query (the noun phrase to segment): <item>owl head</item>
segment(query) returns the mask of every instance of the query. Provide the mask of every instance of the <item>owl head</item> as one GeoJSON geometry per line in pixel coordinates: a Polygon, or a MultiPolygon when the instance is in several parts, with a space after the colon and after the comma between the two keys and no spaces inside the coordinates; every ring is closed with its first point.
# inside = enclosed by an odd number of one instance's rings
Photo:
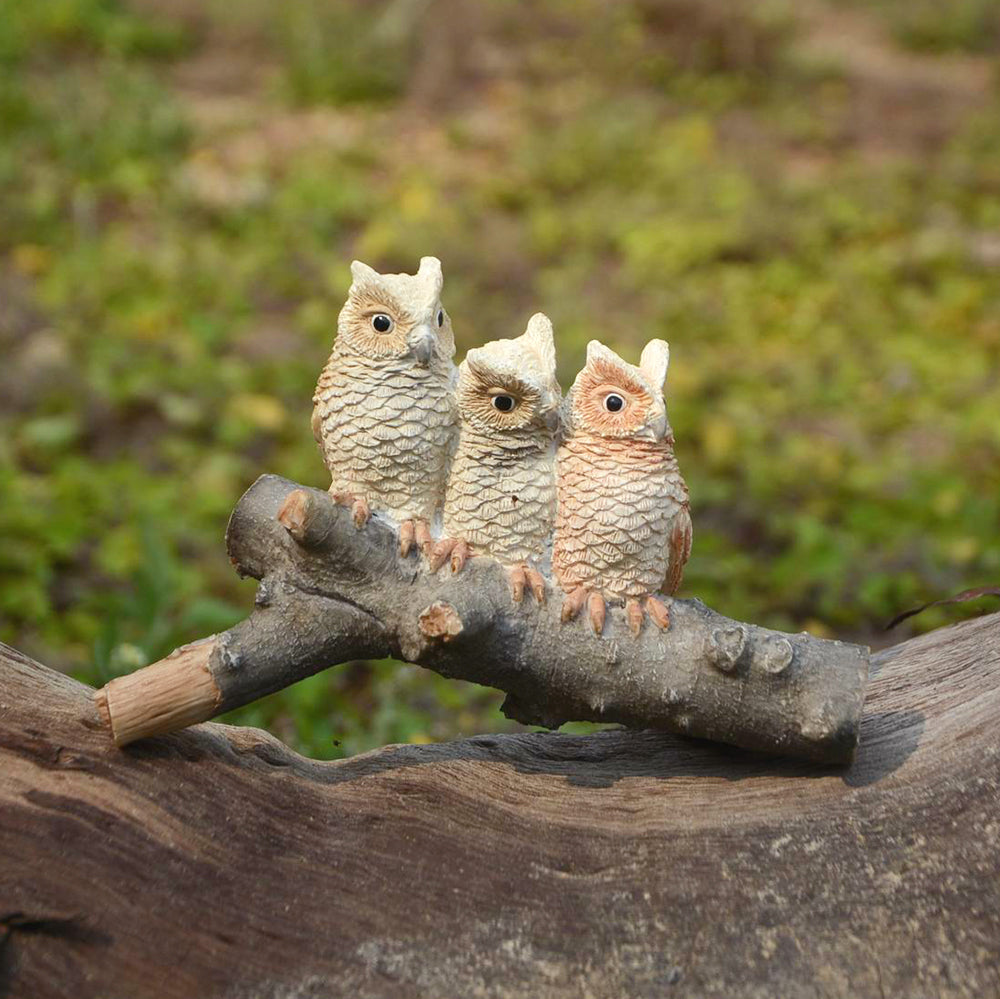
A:
{"type": "Polygon", "coordinates": [[[417,275],[401,274],[381,274],[358,260],[351,264],[352,282],[347,300],[338,318],[338,343],[364,356],[379,360],[411,359],[415,365],[426,367],[436,360],[448,360],[454,355],[455,347],[451,322],[441,303],[443,279],[440,261],[434,257],[422,257],[417,275]]]}
{"type": "Polygon", "coordinates": [[[561,391],[556,378],[556,358],[552,323],[541,313],[531,316],[525,333],[517,338],[494,341],[469,351],[459,368],[458,401],[462,421],[488,433],[542,433],[551,437],[558,428],[561,391]]]}
{"type": "Polygon", "coordinates": [[[669,346],[664,340],[654,339],[643,350],[638,368],[626,362],[613,351],[594,339],[588,344],[586,365],[577,376],[566,400],[566,422],[569,435],[587,433],[606,438],[637,438],[660,441],[670,433],[663,396],[663,388],[669,361],[669,346]]]}

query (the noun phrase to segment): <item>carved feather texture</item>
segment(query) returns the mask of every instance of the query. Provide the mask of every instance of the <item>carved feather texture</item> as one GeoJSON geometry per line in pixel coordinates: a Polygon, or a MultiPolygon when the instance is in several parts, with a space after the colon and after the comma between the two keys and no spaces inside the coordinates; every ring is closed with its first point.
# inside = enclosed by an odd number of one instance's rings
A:
{"type": "Polygon", "coordinates": [[[458,402],[461,422],[459,441],[449,477],[444,512],[444,535],[468,541],[476,552],[489,555],[508,565],[540,561],[550,542],[556,500],[554,440],[561,394],[555,375],[555,355],[551,323],[541,314],[532,317],[526,333],[516,339],[495,341],[469,352],[459,369],[458,402]],[[493,403],[500,396],[511,400],[511,410],[499,411],[493,403]]]}
{"type": "Polygon", "coordinates": [[[690,551],[691,533],[688,492],[676,461],[662,393],[668,355],[664,341],[653,341],[643,353],[643,364],[637,369],[595,340],[588,348],[588,363],[578,376],[565,402],[566,435],[558,453],[558,506],[553,547],[553,571],[565,592],[584,587],[615,601],[677,590],[690,551]]]}
{"type": "Polygon", "coordinates": [[[447,469],[458,423],[453,390],[455,377],[454,340],[450,322],[439,300],[442,286],[440,262],[424,257],[417,275],[381,275],[358,261],[351,266],[354,282],[338,321],[338,331],[329,360],[320,377],[314,397],[313,429],[332,479],[331,492],[351,494],[399,521],[416,517],[430,521],[443,502],[447,469]],[[376,316],[388,316],[390,329],[381,333],[374,322],[376,316]]]}

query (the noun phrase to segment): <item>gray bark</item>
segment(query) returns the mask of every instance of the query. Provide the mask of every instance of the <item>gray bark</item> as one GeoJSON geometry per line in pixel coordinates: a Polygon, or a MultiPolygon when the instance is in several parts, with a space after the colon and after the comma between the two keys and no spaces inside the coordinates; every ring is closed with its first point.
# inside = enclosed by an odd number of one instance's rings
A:
{"type": "Polygon", "coordinates": [[[788,635],[727,619],[696,600],[674,600],[669,631],[662,632],[648,620],[638,639],[629,632],[622,609],[610,609],[602,636],[596,636],[584,618],[563,624],[560,619],[561,594],[551,589],[542,607],[528,593],[520,604],[514,604],[505,570],[491,559],[473,558],[457,576],[446,567],[432,575],[418,556],[400,557],[395,530],[377,518],[358,531],[346,511],[325,494],[267,474],[253,485],[235,507],[227,533],[228,553],[240,573],[261,580],[255,609],[248,619],[219,637],[208,666],[220,690],[219,712],[242,705],[334,664],[358,658],[395,657],[506,692],[503,712],[519,721],[553,728],[569,720],[621,723],[629,727],[663,729],[755,749],[831,762],[849,762],[856,747],[868,665],[868,649],[804,634],[788,635]],[[279,523],[278,514],[292,492],[301,490],[294,516],[279,523]]]}

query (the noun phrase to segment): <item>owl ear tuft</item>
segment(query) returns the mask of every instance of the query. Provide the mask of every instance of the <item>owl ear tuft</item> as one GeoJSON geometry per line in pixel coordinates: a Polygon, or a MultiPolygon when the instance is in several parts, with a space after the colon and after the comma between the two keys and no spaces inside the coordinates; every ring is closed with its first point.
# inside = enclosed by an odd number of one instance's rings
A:
{"type": "Polygon", "coordinates": [[[627,370],[627,365],[625,361],[611,349],[606,346],[599,341],[593,340],[588,343],[587,348],[586,361],[588,367],[596,362],[603,362],[627,370]]]}
{"type": "Polygon", "coordinates": [[[545,371],[554,381],[556,373],[556,354],[552,321],[545,315],[541,313],[535,313],[529,320],[523,337],[540,360],[545,371]]]}
{"type": "Polygon", "coordinates": [[[353,283],[356,285],[365,285],[374,284],[380,277],[379,273],[368,265],[358,260],[353,260],[350,267],[353,283]]]}
{"type": "Polygon", "coordinates": [[[417,276],[431,287],[435,297],[439,295],[443,288],[443,275],[441,261],[433,256],[426,256],[421,258],[417,276]]]}
{"type": "Polygon", "coordinates": [[[647,344],[641,354],[639,367],[642,374],[657,390],[662,391],[669,364],[669,345],[665,340],[655,339],[647,344]]]}

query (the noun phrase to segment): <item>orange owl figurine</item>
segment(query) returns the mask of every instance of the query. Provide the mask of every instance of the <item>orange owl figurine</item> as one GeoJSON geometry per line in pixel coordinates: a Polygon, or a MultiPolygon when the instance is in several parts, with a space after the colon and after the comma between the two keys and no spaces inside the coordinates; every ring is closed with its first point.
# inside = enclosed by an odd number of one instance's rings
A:
{"type": "Polygon", "coordinates": [[[669,596],[678,589],[691,548],[692,534],[688,490],[677,465],[662,391],[670,356],[667,342],[653,339],[643,350],[638,368],[629,364],[598,341],[589,342],[586,362],[565,399],[563,415],[564,436],[557,458],[558,499],[553,548],[553,572],[565,594],[562,621],[573,619],[586,603],[593,631],[600,635],[605,625],[606,603],[625,604],[627,623],[634,636],[640,634],[646,612],[661,629],[669,628],[669,596]]]}

